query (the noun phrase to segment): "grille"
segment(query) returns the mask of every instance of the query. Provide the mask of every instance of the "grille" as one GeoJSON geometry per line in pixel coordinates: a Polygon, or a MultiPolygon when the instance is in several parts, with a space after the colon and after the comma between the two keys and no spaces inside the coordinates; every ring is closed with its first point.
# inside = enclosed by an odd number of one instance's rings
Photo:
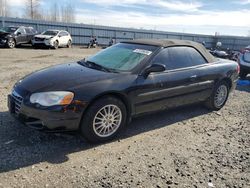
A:
{"type": "Polygon", "coordinates": [[[18,114],[20,113],[21,106],[23,99],[16,91],[13,91],[12,93],[12,97],[14,101],[15,105],[15,113],[18,114]]]}
{"type": "Polygon", "coordinates": [[[35,41],[44,41],[46,39],[42,38],[35,37],[35,41]]]}

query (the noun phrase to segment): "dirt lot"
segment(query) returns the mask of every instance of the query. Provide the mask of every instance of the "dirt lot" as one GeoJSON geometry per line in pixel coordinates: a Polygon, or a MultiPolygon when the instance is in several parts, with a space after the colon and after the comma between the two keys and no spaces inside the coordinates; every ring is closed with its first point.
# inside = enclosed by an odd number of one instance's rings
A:
{"type": "Polygon", "coordinates": [[[239,87],[231,96],[226,106],[220,112],[211,112],[199,105],[172,110],[134,119],[124,132],[120,135],[119,139],[106,144],[96,145],[87,144],[78,134],[49,134],[32,130],[15,121],[7,112],[6,97],[15,82],[25,75],[42,68],[57,64],[64,63],[80,59],[94,53],[97,50],[75,48],[71,49],[47,50],[35,50],[27,48],[12,49],[0,49],[0,155],[0,187],[126,187],[215,187],[219,188],[226,187],[250,187],[250,86],[239,87]]]}

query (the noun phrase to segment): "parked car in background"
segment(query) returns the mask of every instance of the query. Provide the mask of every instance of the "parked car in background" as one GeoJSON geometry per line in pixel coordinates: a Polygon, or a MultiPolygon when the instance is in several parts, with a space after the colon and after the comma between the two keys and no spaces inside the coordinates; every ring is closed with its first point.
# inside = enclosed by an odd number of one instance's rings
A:
{"type": "Polygon", "coordinates": [[[134,116],[198,102],[204,103],[207,107],[213,110],[219,110],[224,106],[228,98],[230,91],[235,89],[238,77],[239,69],[239,65],[235,61],[216,59],[202,45],[191,41],[171,40],[135,40],[119,43],[99,52],[95,55],[77,62],[68,64],[60,65],[39,71],[28,76],[17,82],[8,98],[9,109],[10,113],[26,124],[37,129],[54,131],[59,130],[79,130],[85,138],[93,142],[99,142],[108,140],[114,137],[129,121],[134,116]]]}
{"type": "Polygon", "coordinates": [[[60,30],[48,30],[40,34],[35,36],[32,41],[32,45],[35,47],[42,46],[50,47],[56,49],[59,47],[66,47],[70,48],[72,45],[72,38],[70,34],[66,31],[60,30]]]}
{"type": "Polygon", "coordinates": [[[31,44],[31,41],[35,34],[37,34],[37,32],[33,27],[29,27],[19,26],[20,27],[14,26],[8,26],[10,27],[6,27],[0,28],[0,46],[5,47],[13,48],[17,46],[17,45],[26,44],[31,44]]]}
{"type": "Polygon", "coordinates": [[[250,45],[248,46],[244,49],[242,51],[239,56],[238,60],[240,67],[240,76],[242,79],[246,78],[247,75],[250,74],[250,45]]]}

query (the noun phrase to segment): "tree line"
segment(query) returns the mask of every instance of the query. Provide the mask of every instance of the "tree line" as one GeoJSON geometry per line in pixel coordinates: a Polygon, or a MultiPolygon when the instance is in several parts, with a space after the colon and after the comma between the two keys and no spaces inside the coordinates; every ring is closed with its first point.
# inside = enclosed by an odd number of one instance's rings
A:
{"type": "MultiPolygon", "coordinates": [[[[24,5],[24,12],[22,16],[21,17],[29,19],[42,20],[61,22],[75,22],[75,8],[71,3],[69,0],[67,3],[58,4],[57,1],[52,2],[47,8],[42,8],[41,4],[41,0],[25,0],[24,5]]],[[[16,17],[11,11],[11,7],[9,4],[8,0],[0,0],[0,16],[9,17],[16,17]]]]}
{"type": "Polygon", "coordinates": [[[8,1],[6,0],[0,0],[0,16],[8,16],[10,14],[8,1]]]}

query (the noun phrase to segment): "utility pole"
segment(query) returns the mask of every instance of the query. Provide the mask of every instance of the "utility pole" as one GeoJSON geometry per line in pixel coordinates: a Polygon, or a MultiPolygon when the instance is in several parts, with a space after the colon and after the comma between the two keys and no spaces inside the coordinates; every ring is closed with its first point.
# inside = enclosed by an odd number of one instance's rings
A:
{"type": "Polygon", "coordinates": [[[4,0],[3,3],[3,17],[6,17],[6,10],[7,12],[6,7],[7,5],[6,0],[4,0]]]}
{"type": "Polygon", "coordinates": [[[30,11],[31,19],[34,19],[33,4],[33,0],[29,1],[31,2],[30,5],[30,10],[31,12],[30,11]]]}

